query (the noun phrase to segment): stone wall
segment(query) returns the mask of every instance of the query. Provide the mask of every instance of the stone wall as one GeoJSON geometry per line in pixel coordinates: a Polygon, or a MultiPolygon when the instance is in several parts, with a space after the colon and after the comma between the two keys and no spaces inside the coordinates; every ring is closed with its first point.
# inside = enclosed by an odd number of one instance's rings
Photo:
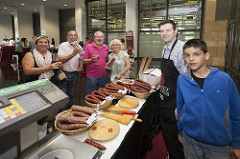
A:
{"type": "Polygon", "coordinates": [[[208,47],[208,51],[209,51],[211,56],[208,62],[208,65],[213,66],[220,67],[224,67],[225,59],[226,44],[227,36],[227,21],[215,21],[216,1],[217,0],[206,0],[205,3],[205,15],[203,25],[203,35],[202,39],[207,43],[208,47]]]}

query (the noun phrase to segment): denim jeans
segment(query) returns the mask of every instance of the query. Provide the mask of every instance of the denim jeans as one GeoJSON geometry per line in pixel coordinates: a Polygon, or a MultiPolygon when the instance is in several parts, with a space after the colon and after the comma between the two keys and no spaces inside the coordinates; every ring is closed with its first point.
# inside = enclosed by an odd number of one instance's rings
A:
{"type": "Polygon", "coordinates": [[[107,81],[107,76],[106,76],[99,78],[87,77],[87,92],[85,93],[90,94],[93,92],[91,91],[98,90],[100,88],[104,88],[107,81]]]}
{"type": "MultiPolygon", "coordinates": [[[[182,139],[183,143],[183,147],[184,151],[185,159],[230,159],[229,148],[229,146],[219,146],[202,143],[194,139],[189,136],[184,132],[183,133],[182,139]]],[[[217,134],[217,131],[216,132],[217,134]]]]}
{"type": "Polygon", "coordinates": [[[62,111],[67,109],[71,108],[72,104],[73,106],[74,100],[74,94],[75,88],[79,78],[79,72],[75,71],[76,72],[68,72],[64,71],[65,75],[66,73],[67,81],[65,83],[61,84],[60,85],[60,89],[69,96],[69,101],[67,105],[62,109],[62,111]]]}

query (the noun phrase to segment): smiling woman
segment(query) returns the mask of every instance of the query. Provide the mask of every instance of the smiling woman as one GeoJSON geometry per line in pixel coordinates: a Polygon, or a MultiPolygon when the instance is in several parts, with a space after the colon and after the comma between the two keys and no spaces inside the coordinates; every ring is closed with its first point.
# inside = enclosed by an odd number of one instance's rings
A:
{"type": "Polygon", "coordinates": [[[26,82],[28,82],[44,78],[49,80],[55,84],[58,84],[57,76],[56,76],[58,68],[62,67],[62,63],[60,62],[55,62],[53,59],[52,53],[48,51],[49,43],[47,36],[40,36],[35,40],[36,48],[32,51],[34,52],[28,52],[24,57],[22,63],[23,68],[24,72],[27,76],[27,78],[26,82]]]}

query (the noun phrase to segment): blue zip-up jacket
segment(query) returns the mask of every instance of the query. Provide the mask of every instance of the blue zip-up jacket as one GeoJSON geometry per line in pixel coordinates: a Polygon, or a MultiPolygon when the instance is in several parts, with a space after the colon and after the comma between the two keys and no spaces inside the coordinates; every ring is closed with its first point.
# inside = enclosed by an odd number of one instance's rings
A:
{"type": "Polygon", "coordinates": [[[182,136],[182,130],[191,137],[195,139],[200,142],[213,145],[228,145],[233,148],[239,149],[240,141],[240,99],[238,91],[232,79],[227,73],[220,71],[216,68],[212,68],[209,74],[204,81],[203,90],[191,76],[190,69],[189,71],[179,75],[177,83],[177,103],[178,121],[178,125],[180,136],[182,136]]]}

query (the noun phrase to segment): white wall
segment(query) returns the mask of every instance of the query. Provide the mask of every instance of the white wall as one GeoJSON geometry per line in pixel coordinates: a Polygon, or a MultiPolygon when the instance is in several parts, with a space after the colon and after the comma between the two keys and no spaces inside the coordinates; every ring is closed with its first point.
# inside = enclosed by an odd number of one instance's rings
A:
{"type": "Polygon", "coordinates": [[[87,24],[86,17],[87,19],[86,14],[86,8],[85,1],[83,0],[75,0],[75,17],[76,31],[78,32],[79,38],[78,40],[81,41],[85,42],[85,38],[87,35],[87,24]]]}
{"type": "Polygon", "coordinates": [[[8,39],[14,37],[12,30],[13,30],[12,27],[13,29],[12,23],[12,19],[11,17],[13,16],[5,14],[0,14],[0,41],[2,41],[4,35],[8,35],[7,36],[8,39]]]}
{"type": "Polygon", "coordinates": [[[131,31],[129,30],[133,31],[134,41],[134,48],[135,56],[137,56],[138,49],[137,45],[138,39],[138,1],[136,0],[126,0],[126,32],[131,31]]]}
{"type": "Polygon", "coordinates": [[[56,46],[59,45],[60,41],[60,37],[59,20],[59,13],[57,8],[50,7],[44,6],[45,22],[45,36],[46,34],[49,38],[49,39],[51,43],[51,39],[54,38],[55,40],[56,46]]]}
{"type": "Polygon", "coordinates": [[[18,21],[19,33],[19,37],[20,39],[24,37],[28,39],[28,41],[32,39],[31,36],[32,38],[33,32],[33,27],[32,14],[31,12],[19,11],[18,10],[17,18],[18,16],[18,21]]]}

